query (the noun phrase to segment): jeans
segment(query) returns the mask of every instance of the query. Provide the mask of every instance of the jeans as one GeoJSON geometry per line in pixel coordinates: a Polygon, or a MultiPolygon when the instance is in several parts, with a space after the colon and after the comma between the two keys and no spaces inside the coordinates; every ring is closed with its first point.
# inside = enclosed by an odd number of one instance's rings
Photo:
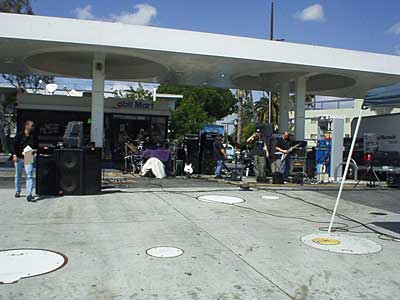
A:
{"type": "Polygon", "coordinates": [[[24,164],[24,160],[20,158],[19,157],[17,161],[15,164],[15,188],[17,193],[21,193],[21,179],[23,171],[23,169],[25,169],[26,175],[26,192],[27,196],[32,195],[33,191],[34,182],[33,181],[33,173],[34,165],[33,163],[25,165],[24,164]]]}
{"type": "Polygon", "coordinates": [[[287,156],[281,163],[279,172],[283,175],[284,180],[287,181],[289,177],[290,160],[290,156],[287,156]]]}
{"type": "Polygon", "coordinates": [[[254,170],[256,178],[265,178],[266,176],[266,158],[265,156],[255,155],[254,158],[254,170]]]}
{"type": "Polygon", "coordinates": [[[221,172],[223,168],[224,161],[222,160],[217,160],[215,172],[215,176],[221,176],[221,172]]]}

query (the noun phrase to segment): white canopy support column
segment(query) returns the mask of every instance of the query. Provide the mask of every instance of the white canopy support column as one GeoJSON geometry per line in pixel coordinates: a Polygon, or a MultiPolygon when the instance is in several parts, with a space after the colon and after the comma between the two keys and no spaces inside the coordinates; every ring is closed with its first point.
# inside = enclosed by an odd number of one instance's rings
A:
{"type": "Polygon", "coordinates": [[[289,124],[289,102],[290,86],[289,82],[284,82],[280,85],[279,106],[279,131],[283,133],[284,132],[288,130],[289,124]]]}
{"type": "Polygon", "coordinates": [[[296,104],[295,121],[295,137],[297,141],[299,141],[304,140],[305,136],[305,109],[306,87],[306,78],[304,77],[298,77],[295,83],[295,100],[296,104]]]}
{"type": "Polygon", "coordinates": [[[103,147],[103,141],[104,119],[104,98],[105,76],[105,56],[101,54],[95,54],[94,56],[92,68],[92,96],[91,117],[92,121],[91,126],[91,142],[95,143],[96,147],[103,147]]]}

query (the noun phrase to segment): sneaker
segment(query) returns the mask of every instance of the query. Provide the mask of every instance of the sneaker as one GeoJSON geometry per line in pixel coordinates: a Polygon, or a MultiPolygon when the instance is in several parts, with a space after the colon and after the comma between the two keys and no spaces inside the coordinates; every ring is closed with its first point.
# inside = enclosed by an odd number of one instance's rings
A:
{"type": "Polygon", "coordinates": [[[34,199],[32,195],[28,195],[27,197],[27,201],[30,202],[34,202],[34,199]]]}
{"type": "Polygon", "coordinates": [[[19,198],[20,196],[20,192],[16,192],[15,194],[15,198],[19,198]]]}
{"type": "Polygon", "coordinates": [[[215,179],[223,179],[223,176],[219,175],[215,176],[215,179]]]}

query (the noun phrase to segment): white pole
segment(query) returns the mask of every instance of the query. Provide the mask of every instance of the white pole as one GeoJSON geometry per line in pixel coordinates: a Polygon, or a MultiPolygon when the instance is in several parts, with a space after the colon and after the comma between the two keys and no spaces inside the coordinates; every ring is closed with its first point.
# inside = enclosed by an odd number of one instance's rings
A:
{"type": "Polygon", "coordinates": [[[95,142],[96,147],[103,147],[104,116],[104,92],[105,70],[105,55],[96,53],[94,56],[92,70],[92,93],[91,116],[92,120],[91,129],[91,142],[95,142]]]}
{"type": "Polygon", "coordinates": [[[157,100],[157,88],[153,88],[153,102],[156,102],[157,100]]]}
{"type": "Polygon", "coordinates": [[[352,141],[348,158],[346,164],[343,176],[341,182],[335,205],[331,218],[329,226],[328,233],[332,233],[331,232],[334,220],[339,203],[343,189],[344,184],[346,179],[349,167],[352,157],[357,137],[362,117],[362,109],[363,103],[360,108],[359,116],[357,122],[352,141]]]}
{"type": "Polygon", "coordinates": [[[296,79],[295,90],[295,99],[296,103],[295,118],[295,137],[297,141],[303,141],[305,137],[305,109],[306,87],[306,83],[307,79],[304,77],[300,77],[296,79]]]}
{"type": "Polygon", "coordinates": [[[279,129],[281,133],[288,131],[289,121],[289,109],[290,87],[289,82],[282,82],[280,87],[279,104],[279,129]]]}

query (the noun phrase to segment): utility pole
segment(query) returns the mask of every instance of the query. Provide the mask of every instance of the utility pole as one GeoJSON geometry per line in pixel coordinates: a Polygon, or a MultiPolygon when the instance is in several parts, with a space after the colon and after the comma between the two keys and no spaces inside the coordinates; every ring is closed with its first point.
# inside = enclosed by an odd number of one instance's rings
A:
{"type": "Polygon", "coordinates": [[[273,40],[274,38],[274,0],[271,0],[271,4],[270,21],[270,40],[273,40]]]}
{"type": "MultiPolygon", "coordinates": [[[[271,4],[270,19],[270,39],[271,41],[274,40],[274,0],[271,0],[271,4]]],[[[273,96],[272,92],[273,91],[269,92],[268,111],[268,122],[271,123],[272,123],[272,96],[273,96]]]]}

